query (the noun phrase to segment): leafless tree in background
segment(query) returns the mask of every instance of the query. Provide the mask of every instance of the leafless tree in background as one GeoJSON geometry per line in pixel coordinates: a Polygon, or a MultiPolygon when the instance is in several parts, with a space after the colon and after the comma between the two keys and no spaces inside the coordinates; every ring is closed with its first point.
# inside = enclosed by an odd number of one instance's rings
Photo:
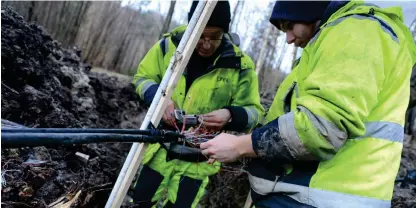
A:
{"type": "Polygon", "coordinates": [[[166,19],[162,28],[161,35],[160,33],[159,39],[161,39],[163,35],[163,34],[167,33],[171,22],[175,7],[176,3],[176,1],[171,1],[168,13],[166,19]]]}
{"type": "Polygon", "coordinates": [[[230,24],[230,28],[232,32],[236,32],[236,29],[238,24],[236,24],[237,22],[236,20],[238,15],[239,17],[240,15],[244,1],[237,1],[236,7],[235,5],[232,16],[232,19],[230,24]]]}
{"type": "MultiPolygon", "coordinates": [[[[267,51],[269,51],[269,47],[266,46],[268,46],[269,38],[270,35],[274,26],[270,24],[269,24],[263,37],[262,40],[263,41],[259,56],[256,63],[256,75],[261,74],[261,73],[263,69],[263,63],[266,58],[267,51]]],[[[269,56],[268,58],[270,58],[269,56]]]]}

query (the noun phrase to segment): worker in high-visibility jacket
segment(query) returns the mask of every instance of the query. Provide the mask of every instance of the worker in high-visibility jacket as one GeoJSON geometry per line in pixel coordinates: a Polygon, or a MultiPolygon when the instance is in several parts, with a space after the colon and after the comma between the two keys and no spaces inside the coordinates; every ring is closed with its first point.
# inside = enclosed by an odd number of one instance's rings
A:
{"type": "MultiPolygon", "coordinates": [[[[231,18],[229,1],[219,1],[216,6],[197,44],[184,73],[179,80],[162,119],[164,124],[174,126],[175,120],[173,113],[174,109],[182,109],[188,114],[202,114],[203,126],[209,130],[226,130],[248,132],[263,120],[264,109],[260,103],[257,77],[254,70],[254,64],[250,57],[243,52],[231,42],[228,32],[231,18]]],[[[209,181],[208,176],[218,173],[221,163],[207,164],[204,155],[198,155],[194,158],[186,158],[180,153],[168,152],[158,144],[153,144],[148,147],[143,160],[144,165],[138,179],[135,183],[135,192],[132,200],[141,207],[151,207],[157,204],[162,204],[168,207],[195,207],[205,192],[205,188],[209,181]]],[[[174,30],[153,46],[141,62],[133,81],[136,86],[136,90],[140,97],[145,103],[150,104],[167,69],[170,61],[185,31],[186,25],[174,30]]],[[[196,0],[192,5],[188,17],[190,19],[198,3],[196,0]]]]}
{"type": "Polygon", "coordinates": [[[253,131],[251,135],[237,136],[223,134],[201,145],[204,154],[222,162],[232,161],[240,157],[256,157],[248,170],[251,187],[251,194],[255,207],[310,207],[359,208],[366,207],[377,208],[390,207],[395,180],[400,164],[404,131],[405,112],[409,101],[410,77],[412,67],[416,61],[416,47],[409,30],[403,22],[403,15],[400,7],[391,7],[383,9],[360,1],[277,1],[274,6],[270,22],[286,34],[287,43],[304,48],[299,63],[280,86],[265,121],[265,125],[253,131]]]}

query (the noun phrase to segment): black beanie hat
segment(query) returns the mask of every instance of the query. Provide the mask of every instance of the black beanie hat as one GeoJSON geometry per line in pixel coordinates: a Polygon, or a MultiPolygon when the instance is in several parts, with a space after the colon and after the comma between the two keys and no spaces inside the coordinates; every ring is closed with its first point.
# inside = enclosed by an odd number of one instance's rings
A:
{"type": "MultiPolygon", "coordinates": [[[[227,33],[229,31],[229,27],[231,20],[231,16],[230,5],[228,1],[218,1],[207,23],[207,26],[213,26],[221,28],[227,33]]],[[[188,22],[189,22],[196,8],[199,1],[193,1],[192,5],[188,14],[188,22]]]]}
{"type": "Polygon", "coordinates": [[[311,23],[322,19],[328,6],[331,1],[276,1],[270,18],[270,22],[279,29],[280,25],[277,25],[279,20],[287,20],[297,22],[304,22],[311,23]]]}

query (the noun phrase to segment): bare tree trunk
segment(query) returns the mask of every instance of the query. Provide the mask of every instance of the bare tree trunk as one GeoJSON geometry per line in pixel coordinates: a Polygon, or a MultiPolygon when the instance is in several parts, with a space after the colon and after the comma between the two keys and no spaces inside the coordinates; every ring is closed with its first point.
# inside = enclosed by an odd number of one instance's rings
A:
{"type": "Polygon", "coordinates": [[[297,63],[296,62],[297,60],[296,59],[297,55],[298,47],[294,46],[293,56],[292,61],[292,65],[291,67],[292,71],[293,69],[297,63]]]}
{"type": "Polygon", "coordinates": [[[167,33],[171,22],[174,11],[175,6],[176,2],[177,1],[171,1],[170,6],[167,17],[166,18],[166,19],[162,28],[161,34],[159,35],[159,39],[161,39],[163,35],[163,34],[167,33]]]}
{"type": "Polygon", "coordinates": [[[275,50],[275,47],[269,47],[267,54],[268,59],[266,60],[265,61],[263,65],[264,66],[264,70],[262,70],[261,74],[258,75],[259,79],[260,81],[261,79],[260,88],[261,94],[265,88],[266,92],[270,84],[271,80],[268,76],[268,75],[272,73],[272,68],[270,63],[273,58],[273,54],[275,50]]]}
{"type": "Polygon", "coordinates": [[[272,32],[271,36],[278,36],[276,37],[272,37],[272,40],[270,41],[269,48],[265,62],[263,65],[265,69],[266,70],[263,70],[261,76],[260,74],[258,75],[262,77],[261,89],[264,90],[261,92],[268,92],[274,85],[276,80],[270,77],[270,75],[274,73],[273,64],[276,60],[276,58],[275,54],[277,49],[278,49],[277,42],[279,34],[279,33],[272,32]]]}
{"type": "MultiPolygon", "coordinates": [[[[234,9],[231,22],[230,25],[231,29],[232,29],[234,24],[236,20],[236,18],[239,13],[240,8],[242,4],[240,4],[244,1],[237,1],[237,3],[234,9]]],[[[235,32],[235,30],[231,30],[234,32],[235,32]]]]}
{"type": "Polygon", "coordinates": [[[232,31],[236,32],[238,29],[238,21],[239,23],[243,14],[243,12],[245,1],[238,1],[238,5],[236,5],[240,7],[234,9],[236,10],[233,12],[235,16],[232,17],[231,27],[231,31],[232,31]]]}
{"type": "Polygon", "coordinates": [[[270,57],[267,61],[266,66],[268,66],[272,69],[273,68],[273,64],[275,60],[276,57],[274,56],[278,47],[278,45],[277,45],[280,34],[280,32],[276,32],[278,33],[273,33],[273,37],[274,35],[277,36],[272,39],[273,40],[271,44],[272,49],[270,54],[269,57],[270,57]]]}
{"type": "Polygon", "coordinates": [[[261,72],[263,68],[263,64],[265,57],[266,59],[267,50],[268,46],[267,48],[270,32],[271,34],[272,28],[275,26],[269,25],[268,26],[265,33],[263,37],[263,44],[260,53],[258,60],[257,58],[256,69],[256,73],[257,75],[261,74],[261,72]]]}
{"type": "Polygon", "coordinates": [[[286,53],[286,49],[288,45],[288,44],[285,43],[285,39],[282,40],[282,46],[281,44],[282,48],[281,51],[279,55],[279,58],[277,63],[277,67],[280,71],[281,64],[286,53]]]}

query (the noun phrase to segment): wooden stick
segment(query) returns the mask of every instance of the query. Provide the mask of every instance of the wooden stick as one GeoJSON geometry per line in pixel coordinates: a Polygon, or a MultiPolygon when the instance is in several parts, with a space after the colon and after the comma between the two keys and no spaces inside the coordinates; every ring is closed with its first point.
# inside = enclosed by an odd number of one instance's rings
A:
{"type": "MultiPolygon", "coordinates": [[[[172,68],[167,70],[173,70],[167,85],[166,91],[162,91],[162,85],[158,88],[158,93],[163,93],[163,95],[160,99],[153,113],[148,113],[145,117],[151,116],[150,121],[156,126],[158,125],[169,100],[173,92],[177,82],[182,74],[185,68],[201,34],[217,2],[218,1],[200,1],[200,4],[204,4],[204,8],[200,15],[195,11],[194,16],[191,20],[185,33],[179,45],[177,50],[171,60],[171,64],[172,68]],[[198,19],[194,28],[189,26],[195,19],[198,19]],[[179,50],[182,44],[186,44],[183,51],[179,50]],[[187,33],[191,33],[187,42],[185,37],[187,33]]],[[[132,147],[111,194],[105,207],[108,208],[113,208],[120,207],[132,182],[134,175],[136,174],[148,145],[143,143],[139,144],[135,143],[132,147]]],[[[149,109],[151,112],[153,103],[149,109]]],[[[157,100],[152,101],[157,103],[157,100]]],[[[165,75],[169,73],[165,73],[165,75]]]]}

